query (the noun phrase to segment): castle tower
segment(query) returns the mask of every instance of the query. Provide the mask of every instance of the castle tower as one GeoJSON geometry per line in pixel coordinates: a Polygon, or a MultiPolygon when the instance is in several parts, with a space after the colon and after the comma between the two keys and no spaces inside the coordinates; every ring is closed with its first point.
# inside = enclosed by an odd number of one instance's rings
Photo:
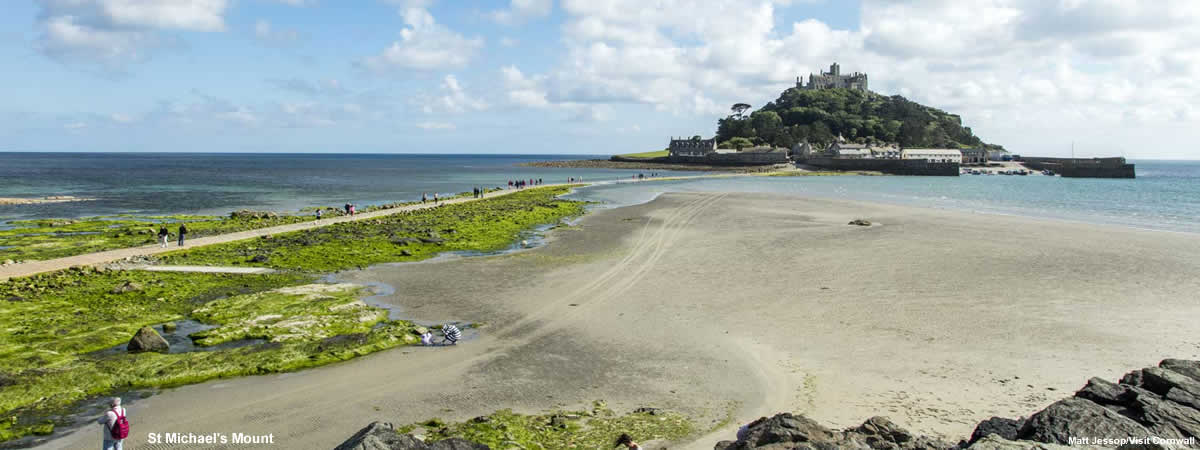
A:
{"type": "Polygon", "coordinates": [[[833,77],[837,78],[836,77],[840,76],[840,68],[839,64],[835,62],[830,67],[830,73],[833,77]]]}

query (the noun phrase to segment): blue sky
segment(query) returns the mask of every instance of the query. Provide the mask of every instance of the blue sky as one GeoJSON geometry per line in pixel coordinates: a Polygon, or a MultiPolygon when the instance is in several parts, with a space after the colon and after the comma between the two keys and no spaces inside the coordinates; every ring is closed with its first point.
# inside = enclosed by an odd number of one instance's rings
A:
{"type": "Polygon", "coordinates": [[[501,1],[400,0],[12,0],[0,5],[0,54],[9,70],[0,71],[5,100],[0,106],[0,151],[110,151],[619,153],[662,148],[670,135],[710,135],[730,104],[743,101],[756,106],[773,99],[797,77],[839,61],[845,71],[868,71],[875,92],[897,94],[957,113],[983,138],[1024,154],[1065,154],[1073,140],[1080,154],[1124,154],[1132,157],[1197,158],[1199,90],[1192,83],[1200,71],[1198,2],[1168,0],[1148,6],[1113,0],[1050,2],[1027,0],[866,0],[859,2],[808,0],[523,0],[501,1]]]}

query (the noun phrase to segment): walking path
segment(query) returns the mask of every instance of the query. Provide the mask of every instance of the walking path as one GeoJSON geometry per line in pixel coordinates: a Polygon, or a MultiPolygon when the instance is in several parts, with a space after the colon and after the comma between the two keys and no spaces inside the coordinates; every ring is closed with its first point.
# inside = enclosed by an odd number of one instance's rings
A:
{"type": "Polygon", "coordinates": [[[147,265],[128,268],[131,270],[138,270],[160,272],[190,272],[213,273],[252,274],[260,274],[273,273],[276,271],[268,268],[250,267],[232,267],[210,266],[176,265],[147,265]]]}
{"type": "MultiPolygon", "coordinates": [[[[18,264],[0,267],[0,281],[68,268],[81,265],[95,265],[113,262],[132,257],[153,255],[181,249],[173,244],[164,248],[156,244],[144,246],[119,249],[39,261],[29,261],[18,264]]],[[[352,216],[344,216],[212,236],[189,240],[184,248],[190,248],[256,238],[263,236],[315,228],[345,222],[383,217],[405,212],[432,208],[438,205],[431,202],[426,204],[417,204],[356,214],[352,216]]],[[[486,193],[483,198],[493,198],[521,191],[519,189],[507,189],[486,193]]],[[[473,197],[460,197],[441,201],[441,205],[455,204],[479,200],[473,197]]],[[[529,188],[560,186],[567,184],[546,184],[529,188]]]]}

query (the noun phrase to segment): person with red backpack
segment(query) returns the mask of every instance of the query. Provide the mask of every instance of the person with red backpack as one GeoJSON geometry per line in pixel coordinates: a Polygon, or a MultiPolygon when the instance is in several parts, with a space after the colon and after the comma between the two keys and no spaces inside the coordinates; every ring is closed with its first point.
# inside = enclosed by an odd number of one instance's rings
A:
{"type": "Polygon", "coordinates": [[[103,436],[103,450],[123,450],[123,440],[127,438],[129,434],[129,423],[126,417],[126,413],[125,409],[121,407],[121,398],[115,397],[110,400],[111,409],[107,411],[98,421],[102,426],[103,436]]]}

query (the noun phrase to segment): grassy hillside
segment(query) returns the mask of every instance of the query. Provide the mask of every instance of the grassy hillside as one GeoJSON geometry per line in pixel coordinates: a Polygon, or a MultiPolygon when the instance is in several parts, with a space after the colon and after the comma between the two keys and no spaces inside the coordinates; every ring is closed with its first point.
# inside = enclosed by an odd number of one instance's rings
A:
{"type": "MultiPolygon", "coordinates": [[[[738,138],[747,139],[753,143],[789,147],[805,139],[810,143],[824,145],[830,143],[840,135],[853,142],[869,143],[876,142],[898,143],[906,147],[962,148],[978,147],[995,148],[1002,147],[985,143],[967,127],[963,127],[960,116],[913,102],[900,96],[889,97],[869,92],[845,89],[809,90],[790,88],[782,93],[779,98],[747,116],[732,115],[719,120],[717,135],[719,143],[738,138]]],[[[739,139],[734,142],[746,142],[739,139]]]]}

